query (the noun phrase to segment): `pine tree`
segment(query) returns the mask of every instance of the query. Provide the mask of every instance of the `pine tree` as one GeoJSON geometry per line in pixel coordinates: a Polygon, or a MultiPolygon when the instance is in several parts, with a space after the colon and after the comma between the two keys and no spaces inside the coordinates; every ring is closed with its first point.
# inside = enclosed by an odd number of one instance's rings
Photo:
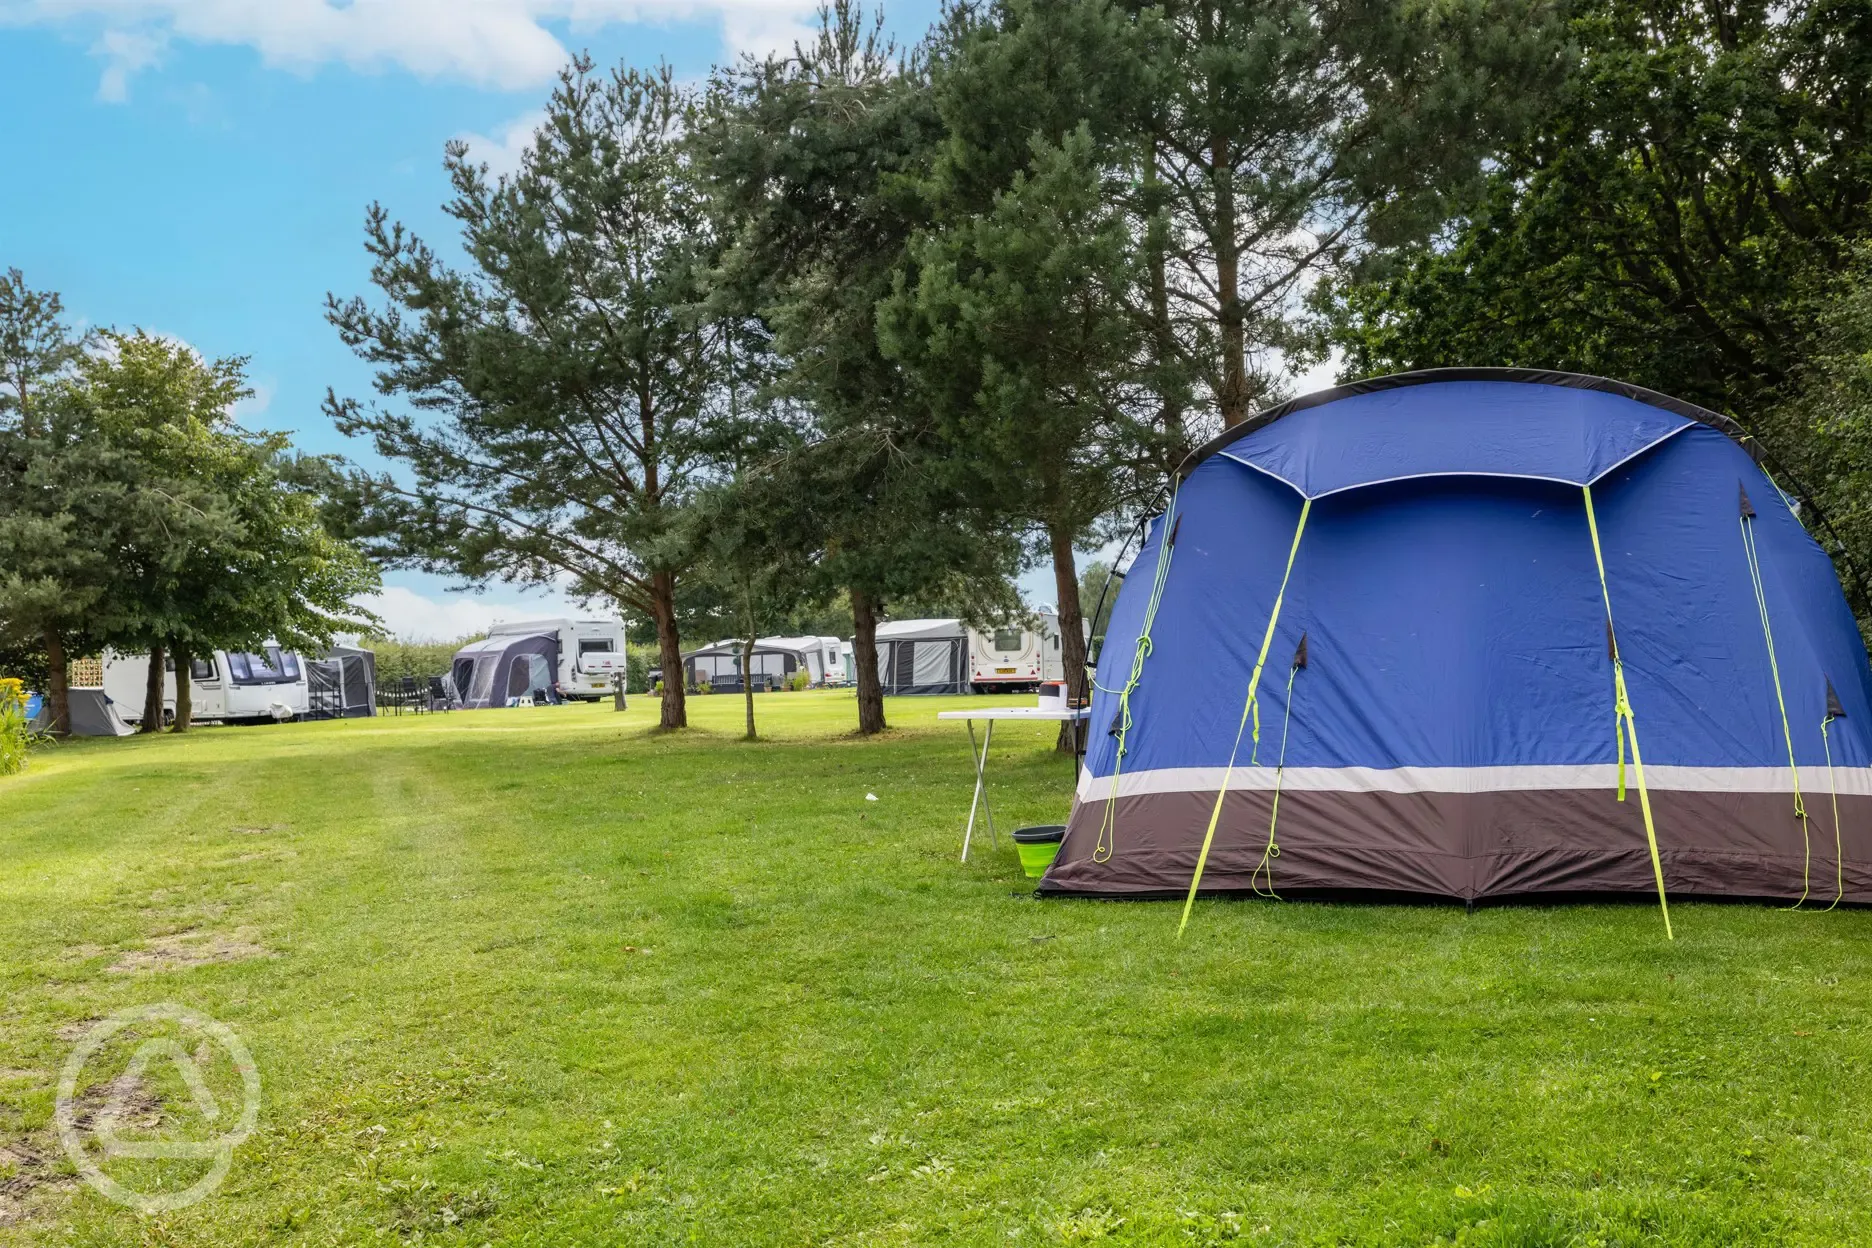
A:
{"type": "Polygon", "coordinates": [[[330,297],[327,315],[346,343],[377,368],[379,393],[406,400],[415,415],[330,395],[326,405],[342,431],[365,437],[409,475],[381,474],[360,483],[361,530],[385,559],[468,578],[567,587],[576,595],[612,599],[652,619],[659,643],[665,729],[686,725],[677,593],[695,558],[681,519],[699,486],[714,473],[711,429],[723,413],[722,372],[733,327],[710,322],[701,306],[700,279],[715,245],[683,148],[694,100],[668,69],[599,75],[582,59],[565,72],[518,173],[495,180],[456,143],[446,162],[457,195],[445,210],[458,222],[474,269],[457,271],[375,204],[367,217],[367,245],[385,307],[330,297]]]}
{"type": "Polygon", "coordinates": [[[1018,557],[1018,543],[943,470],[944,446],[926,405],[918,402],[900,365],[880,349],[875,320],[923,214],[914,183],[927,170],[939,132],[920,62],[903,59],[849,0],[827,9],[817,38],[785,55],[717,74],[695,145],[723,231],[734,240],[713,280],[716,298],[761,320],[782,367],[773,389],[812,417],[805,445],[770,470],[788,514],[778,519],[793,535],[820,601],[842,589],[852,605],[859,732],[876,733],[886,727],[874,634],[891,601],[942,585],[953,585],[970,602],[1006,601],[1007,579],[1018,557]]]}

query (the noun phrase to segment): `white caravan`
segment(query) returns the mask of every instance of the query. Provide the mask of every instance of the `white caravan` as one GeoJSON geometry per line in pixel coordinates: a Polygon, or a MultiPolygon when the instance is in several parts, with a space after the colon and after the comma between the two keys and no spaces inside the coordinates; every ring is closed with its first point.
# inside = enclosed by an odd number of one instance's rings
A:
{"type": "MultiPolygon", "coordinates": [[[[284,720],[305,716],[309,706],[308,681],[304,665],[297,654],[270,641],[259,652],[217,651],[191,661],[191,718],[227,722],[258,722],[284,720]]],[[[124,720],[138,723],[143,715],[148,673],[148,654],[121,654],[107,650],[103,657],[103,690],[124,720]]],[[[173,658],[165,661],[164,692],[165,717],[174,715],[176,682],[173,658]]]]}
{"type": "Polygon", "coordinates": [[[624,655],[626,632],[624,622],[616,619],[576,620],[557,618],[496,623],[489,631],[491,636],[522,634],[556,634],[559,642],[559,663],[556,675],[563,697],[594,702],[612,693],[615,671],[621,668],[618,660],[581,662],[586,655],[624,655]]]}
{"type": "Polygon", "coordinates": [[[1044,681],[1064,681],[1065,675],[1057,610],[1050,606],[1040,606],[1035,612],[1037,628],[1031,629],[1020,623],[1007,624],[986,632],[969,629],[970,684],[976,693],[1032,691],[1044,681]]]}

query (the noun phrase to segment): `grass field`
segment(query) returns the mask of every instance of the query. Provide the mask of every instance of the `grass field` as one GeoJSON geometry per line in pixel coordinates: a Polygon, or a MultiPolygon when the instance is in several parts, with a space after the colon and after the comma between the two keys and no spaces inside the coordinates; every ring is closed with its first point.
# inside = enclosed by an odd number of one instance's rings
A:
{"type": "MultiPolygon", "coordinates": [[[[738,698],[697,699],[690,733],[651,735],[655,709],[557,708],[201,732],[184,738],[80,742],[36,756],[29,774],[0,782],[0,1236],[8,1245],[1129,1243],[1591,1245],[1872,1243],[1872,914],[1681,904],[1672,945],[1647,905],[1463,908],[1204,902],[1179,945],[1172,905],[1035,901],[1008,844],[956,861],[971,779],[962,726],[933,722],[945,700],[894,701],[887,739],[853,740],[848,694],[764,696],[765,742],[740,743],[738,698]],[[160,1000],[227,1022],[251,1049],[264,1086],[260,1121],[218,1193],[184,1211],[139,1216],[79,1186],[49,1130],[59,1069],[87,1020],[160,1000]]],[[[993,792],[1002,826],[1061,817],[1070,775],[1037,725],[997,731],[993,792]]]]}

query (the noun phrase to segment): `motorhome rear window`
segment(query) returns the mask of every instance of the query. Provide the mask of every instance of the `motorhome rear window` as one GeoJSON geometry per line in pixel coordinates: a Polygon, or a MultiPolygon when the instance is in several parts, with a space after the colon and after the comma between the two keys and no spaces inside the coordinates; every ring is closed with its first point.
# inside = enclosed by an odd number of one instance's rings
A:
{"type": "Polygon", "coordinates": [[[1022,650],[1025,644],[1025,635],[1023,631],[1018,629],[998,629],[994,635],[994,648],[1001,652],[1016,652],[1022,650]]]}

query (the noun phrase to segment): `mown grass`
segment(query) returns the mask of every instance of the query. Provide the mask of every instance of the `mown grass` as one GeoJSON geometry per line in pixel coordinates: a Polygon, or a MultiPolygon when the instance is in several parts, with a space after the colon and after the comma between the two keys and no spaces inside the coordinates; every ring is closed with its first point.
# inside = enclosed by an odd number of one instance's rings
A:
{"type": "Polygon", "coordinates": [[[1872,1241],[1872,914],[1681,904],[1673,944],[1645,905],[1484,908],[1204,902],[1179,944],[1174,906],[1033,900],[1004,834],[1008,824],[1060,818],[1070,777],[1041,726],[1002,726],[992,766],[1002,845],[956,861],[971,779],[962,726],[933,722],[942,700],[895,701],[887,740],[852,740],[848,695],[765,696],[762,743],[738,742],[739,699],[698,699],[690,733],[650,734],[655,708],[551,708],[240,730],[65,746],[0,785],[0,1146],[15,1146],[0,1240],[15,1244],[1043,1244],[1833,1244],[1872,1241]],[[152,1000],[177,1002],[229,1023],[251,1046],[265,1085],[261,1122],[217,1194],[191,1209],[142,1218],[19,1158],[42,1145],[74,1024],[152,1000]],[[167,968],[111,969],[181,930],[266,954],[167,968]]]}

